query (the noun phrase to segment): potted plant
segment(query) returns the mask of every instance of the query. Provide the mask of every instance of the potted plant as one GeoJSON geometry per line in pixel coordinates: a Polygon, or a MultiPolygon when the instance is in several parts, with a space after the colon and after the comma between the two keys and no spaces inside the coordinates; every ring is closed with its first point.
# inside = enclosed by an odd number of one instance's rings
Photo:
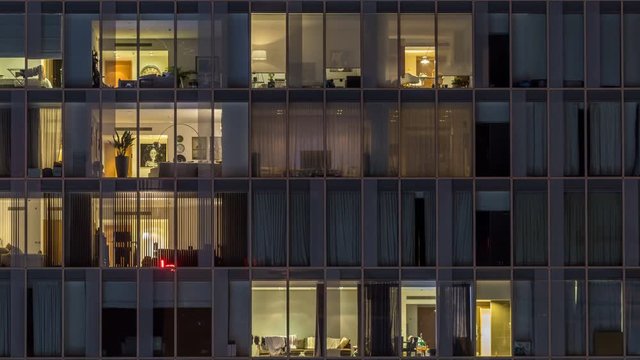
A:
{"type": "Polygon", "coordinates": [[[167,72],[172,73],[177,79],[177,86],[181,88],[183,88],[185,83],[187,83],[187,81],[192,75],[196,75],[197,73],[196,71],[190,70],[182,70],[182,68],[176,66],[172,66],[170,67],[169,67],[167,72]]]}
{"type": "Polygon", "coordinates": [[[129,158],[127,155],[128,150],[131,148],[135,139],[131,134],[129,130],[123,132],[122,137],[116,130],[116,134],[113,137],[113,141],[109,142],[113,145],[116,152],[115,163],[117,177],[123,178],[128,176],[129,164],[129,158]]]}

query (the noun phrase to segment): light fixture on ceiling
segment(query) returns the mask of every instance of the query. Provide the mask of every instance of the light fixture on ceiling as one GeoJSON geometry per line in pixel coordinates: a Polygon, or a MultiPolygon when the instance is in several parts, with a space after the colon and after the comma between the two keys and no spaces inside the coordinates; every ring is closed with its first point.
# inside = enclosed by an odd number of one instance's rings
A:
{"type": "Polygon", "coordinates": [[[257,61],[263,61],[267,60],[267,51],[265,50],[253,50],[251,54],[251,56],[252,60],[257,61]]]}
{"type": "Polygon", "coordinates": [[[427,57],[426,56],[422,56],[421,60],[420,61],[421,64],[425,65],[429,64],[429,61],[427,57]]]}

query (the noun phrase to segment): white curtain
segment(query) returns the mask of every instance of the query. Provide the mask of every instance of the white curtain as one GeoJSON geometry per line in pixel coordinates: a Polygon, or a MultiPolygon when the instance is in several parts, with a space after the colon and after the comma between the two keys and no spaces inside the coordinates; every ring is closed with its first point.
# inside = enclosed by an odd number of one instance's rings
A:
{"type": "Polygon", "coordinates": [[[626,102],[624,114],[625,120],[625,128],[624,132],[625,136],[625,175],[636,176],[640,176],[640,107],[638,102],[626,102]]]}
{"type": "Polygon", "coordinates": [[[620,145],[621,143],[621,116],[619,103],[613,102],[595,102],[590,105],[589,110],[589,175],[620,175],[621,163],[620,145]]]}
{"type": "Polygon", "coordinates": [[[33,283],[32,291],[33,317],[32,323],[33,335],[33,352],[34,356],[59,356],[61,353],[61,290],[59,282],[51,280],[40,280],[33,283]]]}
{"type": "Polygon", "coordinates": [[[270,190],[256,190],[253,195],[252,214],[253,214],[252,253],[254,266],[286,266],[286,197],[284,191],[270,190]]]}
{"type": "Polygon", "coordinates": [[[576,102],[566,102],[563,109],[564,113],[564,176],[579,176],[581,167],[581,155],[583,152],[582,145],[582,136],[580,130],[580,111],[583,104],[576,102]]]}
{"type": "Polygon", "coordinates": [[[584,265],[585,240],[585,200],[584,193],[580,192],[566,192],[564,195],[564,265],[584,265]]]}
{"type": "Polygon", "coordinates": [[[590,353],[593,355],[596,349],[594,343],[597,332],[622,332],[622,296],[621,281],[599,280],[596,281],[589,281],[589,322],[590,344],[590,353]]]}
{"type": "Polygon", "coordinates": [[[360,232],[360,191],[338,190],[328,191],[327,198],[327,263],[331,266],[357,266],[360,262],[360,232]]]}
{"type": "Polygon", "coordinates": [[[514,260],[517,265],[545,265],[547,256],[547,196],[545,192],[539,191],[516,191],[514,198],[514,245],[515,249],[514,260]]]}
{"type": "Polygon", "coordinates": [[[0,281],[0,356],[5,357],[10,356],[10,336],[11,320],[10,285],[9,281],[4,281],[0,281]]]}
{"type": "Polygon", "coordinates": [[[289,106],[289,157],[290,170],[293,176],[322,176],[324,167],[323,104],[320,102],[291,102],[289,106]]]}
{"type": "Polygon", "coordinates": [[[435,148],[435,107],[433,103],[429,102],[403,102],[401,110],[401,131],[400,129],[401,142],[400,167],[402,176],[420,176],[424,177],[435,176],[436,163],[435,148]]]}
{"type": "Polygon", "coordinates": [[[286,168],[286,120],[285,105],[281,103],[260,102],[256,102],[252,104],[251,114],[251,133],[252,155],[252,163],[253,175],[262,177],[283,176],[286,168]]]}
{"type": "Polygon", "coordinates": [[[396,191],[382,191],[378,193],[378,247],[377,251],[378,257],[378,266],[392,266],[397,265],[398,261],[398,197],[396,191]]]}
{"type": "Polygon", "coordinates": [[[547,117],[546,110],[546,102],[528,102],[526,105],[526,130],[527,128],[526,139],[527,143],[526,166],[527,176],[542,176],[546,175],[547,169],[547,128],[546,121],[547,117]]]}
{"type": "Polygon", "coordinates": [[[608,265],[619,266],[622,262],[622,201],[620,193],[599,191],[597,192],[590,192],[588,196],[588,223],[589,257],[589,265],[608,265]]]}
{"type": "Polygon", "coordinates": [[[461,177],[471,176],[472,156],[472,107],[471,103],[463,102],[455,103],[439,103],[438,140],[439,170],[439,176],[452,176],[461,177]]]}
{"type": "Polygon", "coordinates": [[[328,157],[327,164],[327,176],[347,176],[354,177],[360,175],[361,153],[361,133],[360,102],[328,102],[326,110],[327,144],[328,157]]]}
{"type": "Polygon", "coordinates": [[[472,195],[470,191],[455,191],[453,201],[453,247],[454,251],[453,256],[453,261],[454,265],[471,265],[473,261],[472,256],[473,222],[473,210],[472,195]]]}

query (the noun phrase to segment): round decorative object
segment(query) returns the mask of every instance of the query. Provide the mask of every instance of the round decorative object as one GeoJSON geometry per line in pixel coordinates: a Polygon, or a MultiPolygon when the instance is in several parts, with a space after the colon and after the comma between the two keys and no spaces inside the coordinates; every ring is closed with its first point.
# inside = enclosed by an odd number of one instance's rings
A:
{"type": "Polygon", "coordinates": [[[162,73],[160,69],[157,66],[153,65],[146,65],[141,69],[140,74],[142,76],[154,75],[158,76],[162,75],[162,73]]]}
{"type": "Polygon", "coordinates": [[[176,159],[178,163],[186,162],[186,157],[183,155],[177,155],[176,159]]]}
{"type": "Polygon", "coordinates": [[[177,143],[176,148],[177,153],[183,153],[185,149],[185,146],[182,144],[178,144],[177,143]]]}
{"type": "Polygon", "coordinates": [[[176,139],[178,143],[184,142],[183,141],[184,139],[182,135],[177,135],[176,139]]]}

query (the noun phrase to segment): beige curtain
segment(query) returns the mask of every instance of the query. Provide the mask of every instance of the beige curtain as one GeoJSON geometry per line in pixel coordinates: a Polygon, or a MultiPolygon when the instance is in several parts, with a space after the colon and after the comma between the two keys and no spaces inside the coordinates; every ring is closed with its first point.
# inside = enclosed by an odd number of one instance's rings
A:
{"type": "Polygon", "coordinates": [[[355,177],[360,175],[361,145],[361,133],[360,102],[328,102],[326,112],[327,142],[328,159],[327,168],[328,176],[344,176],[355,177]]]}
{"type": "Polygon", "coordinates": [[[286,168],[286,114],[284,104],[277,102],[257,102],[252,105],[251,127],[252,157],[252,166],[254,173],[253,175],[264,177],[277,176],[283,176],[286,168]]]}
{"type": "Polygon", "coordinates": [[[466,177],[471,176],[472,168],[472,107],[471,103],[456,102],[458,103],[440,103],[438,113],[438,140],[439,162],[439,176],[462,177],[466,177]]]}
{"type": "Polygon", "coordinates": [[[40,134],[40,168],[53,168],[54,162],[61,160],[62,140],[62,131],[61,108],[39,108],[40,134]]]}
{"type": "Polygon", "coordinates": [[[436,148],[435,135],[435,107],[433,103],[411,102],[402,103],[401,114],[401,149],[400,164],[402,176],[435,176],[435,152],[436,148]]]}

